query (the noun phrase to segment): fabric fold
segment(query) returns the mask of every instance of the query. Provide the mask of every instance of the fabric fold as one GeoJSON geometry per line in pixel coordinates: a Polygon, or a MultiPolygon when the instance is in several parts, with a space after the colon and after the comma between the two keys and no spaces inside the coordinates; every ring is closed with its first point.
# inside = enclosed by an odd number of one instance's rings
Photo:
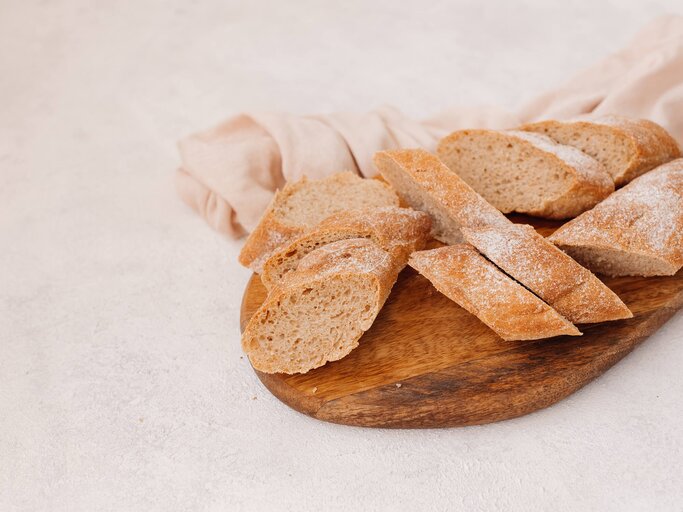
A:
{"type": "Polygon", "coordinates": [[[348,169],[369,178],[376,173],[371,158],[376,151],[404,147],[418,147],[433,151],[439,138],[451,131],[467,128],[506,129],[528,121],[553,118],[563,119],[584,115],[616,114],[652,120],[664,126],[680,143],[683,139],[683,16],[667,16],[654,20],[638,33],[626,47],[574,76],[561,86],[538,96],[514,113],[494,107],[451,108],[432,118],[421,122],[409,119],[394,108],[386,106],[367,113],[340,113],[306,116],[278,113],[255,113],[239,115],[208,130],[186,137],[179,142],[181,166],[176,175],[176,185],[180,197],[218,231],[234,237],[242,236],[253,229],[278,188],[305,175],[313,179],[348,169]]]}

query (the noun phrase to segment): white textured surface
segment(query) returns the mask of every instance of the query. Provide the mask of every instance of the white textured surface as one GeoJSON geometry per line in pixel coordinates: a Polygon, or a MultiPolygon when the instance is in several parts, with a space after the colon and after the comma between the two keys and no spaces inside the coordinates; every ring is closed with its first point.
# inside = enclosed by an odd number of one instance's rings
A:
{"type": "Polygon", "coordinates": [[[341,427],[317,422],[288,409],[264,390],[241,355],[238,332],[239,297],[249,274],[234,262],[240,245],[214,234],[174,196],[171,179],[177,160],[173,140],[242,109],[279,109],[303,112],[369,108],[389,102],[416,116],[429,115],[450,104],[495,103],[509,108],[622,44],[652,16],[681,6],[679,1],[501,2],[325,2],[49,1],[0,2],[0,510],[552,510],[680,510],[683,499],[683,378],[683,318],[681,314],[603,377],[556,406],[524,418],[482,427],[436,431],[383,431],[341,427]]]}

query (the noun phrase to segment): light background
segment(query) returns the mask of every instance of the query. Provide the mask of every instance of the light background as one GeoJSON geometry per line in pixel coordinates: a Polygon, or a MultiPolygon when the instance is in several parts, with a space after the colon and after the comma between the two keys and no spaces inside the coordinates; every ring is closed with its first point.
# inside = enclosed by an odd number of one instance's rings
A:
{"type": "Polygon", "coordinates": [[[426,117],[449,105],[496,104],[510,109],[626,43],[643,24],[665,11],[683,10],[680,1],[461,1],[457,2],[271,1],[5,1],[0,1],[0,510],[409,510],[613,510],[674,511],[683,503],[683,379],[683,318],[681,314],[603,377],[557,405],[526,417],[489,426],[435,431],[384,431],[342,427],[314,421],[281,405],[257,381],[239,347],[238,310],[248,273],[235,262],[241,244],[214,233],[175,196],[171,177],[178,162],[174,140],[245,109],[300,111],[364,110],[391,103],[414,117],[426,117]]]}

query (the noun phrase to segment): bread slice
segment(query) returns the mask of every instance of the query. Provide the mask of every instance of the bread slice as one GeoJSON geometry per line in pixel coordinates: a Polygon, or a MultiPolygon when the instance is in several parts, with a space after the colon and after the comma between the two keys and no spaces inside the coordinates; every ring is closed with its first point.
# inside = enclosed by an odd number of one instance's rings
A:
{"type": "Polygon", "coordinates": [[[242,346],[255,369],[268,373],[305,373],[330,361],[341,359],[358,346],[358,340],[371,325],[385,301],[403,265],[369,239],[347,239],[328,244],[310,253],[301,260],[296,271],[288,273],[280,283],[274,287],[263,304],[251,318],[242,336],[242,346]]]}
{"type": "Polygon", "coordinates": [[[407,150],[381,151],[375,154],[373,161],[381,174],[397,192],[403,202],[415,209],[427,212],[432,218],[432,237],[448,244],[454,244],[464,241],[460,230],[462,226],[503,225],[509,224],[509,220],[454,173],[449,170],[437,157],[421,149],[407,150]]]}
{"type": "Polygon", "coordinates": [[[636,275],[640,276],[673,275],[683,266],[683,159],[678,159],[661,166],[637,178],[591,210],[572,220],[557,230],[549,239],[577,260],[593,271],[612,276],[636,275]]]}
{"type": "Polygon", "coordinates": [[[342,210],[365,207],[398,206],[398,196],[385,184],[378,180],[361,178],[351,172],[341,172],[319,180],[307,180],[305,177],[295,183],[287,184],[282,191],[277,192],[255,230],[251,233],[242,249],[239,258],[240,263],[258,273],[262,272],[262,266],[269,255],[282,245],[289,242],[330,215],[342,210]]]}
{"type": "Polygon", "coordinates": [[[664,163],[681,156],[680,149],[676,142],[664,128],[649,120],[631,119],[625,117],[612,115],[592,118],[562,121],[550,120],[523,125],[520,130],[541,133],[564,145],[573,146],[599,161],[611,176],[616,186],[623,185],[640,175],[664,163]]]}
{"type": "Polygon", "coordinates": [[[563,335],[581,335],[578,329],[556,311],[530,292],[500,271],[468,244],[459,244],[436,249],[416,252],[410,257],[409,264],[428,279],[439,291],[477,317],[505,340],[530,340],[563,335]]]}
{"type": "Polygon", "coordinates": [[[439,142],[437,152],[440,159],[489,202],[504,213],[517,212],[553,219],[561,219],[573,217],[592,207],[614,191],[614,183],[603,167],[594,159],[575,148],[558,144],[547,136],[522,131],[464,130],[452,133],[439,142]]]}
{"type": "Polygon", "coordinates": [[[269,290],[289,272],[296,269],[301,259],[309,253],[317,248],[335,241],[351,238],[370,238],[394,257],[405,261],[412,252],[423,248],[429,237],[431,226],[431,220],[428,214],[407,208],[389,207],[365,208],[340,212],[324,220],[318,225],[272,254],[264,264],[261,280],[269,290]]]}
{"type": "Polygon", "coordinates": [[[530,226],[511,223],[506,227],[463,228],[464,237],[485,256],[513,278],[537,295],[573,323],[590,323],[629,318],[633,316],[625,304],[593,274],[554,246],[530,226]]]}

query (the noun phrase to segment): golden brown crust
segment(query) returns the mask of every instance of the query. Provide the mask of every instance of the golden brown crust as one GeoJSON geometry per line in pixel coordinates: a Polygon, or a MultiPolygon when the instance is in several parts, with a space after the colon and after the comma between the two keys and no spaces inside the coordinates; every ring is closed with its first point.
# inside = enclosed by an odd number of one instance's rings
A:
{"type": "Polygon", "coordinates": [[[240,263],[257,273],[261,273],[263,265],[267,258],[280,247],[319,223],[325,216],[348,208],[350,197],[367,206],[398,206],[398,198],[388,185],[378,180],[366,180],[348,171],[334,174],[319,180],[308,180],[305,176],[297,182],[286,184],[282,191],[277,192],[256,228],[248,237],[239,256],[240,263]],[[307,219],[294,222],[286,220],[284,212],[298,212],[306,207],[296,201],[297,193],[304,193],[314,191],[328,200],[319,208],[312,207],[307,219]],[[346,191],[346,196],[340,192],[346,191]],[[329,213],[323,214],[323,210],[329,213]]]}
{"type": "Polygon", "coordinates": [[[354,274],[371,275],[375,277],[379,284],[379,298],[377,312],[381,308],[396,280],[399,272],[407,265],[406,259],[397,259],[382,249],[373,241],[366,239],[359,238],[343,240],[322,247],[304,257],[299,264],[296,271],[289,274],[283,279],[282,286],[288,287],[322,278],[326,275],[354,274]],[[352,257],[346,256],[350,252],[352,257]]]}
{"type": "Polygon", "coordinates": [[[406,261],[411,252],[423,248],[429,238],[431,227],[431,220],[428,214],[411,209],[395,207],[383,207],[381,208],[364,208],[344,211],[327,218],[314,228],[298,237],[272,254],[263,265],[262,281],[268,290],[288,272],[296,268],[300,259],[316,248],[330,242],[351,238],[370,238],[397,259],[406,261]]]}
{"type": "Polygon", "coordinates": [[[505,272],[541,298],[573,323],[590,323],[629,318],[633,315],[623,302],[593,274],[557,248],[536,232],[532,226],[512,224],[506,227],[463,229],[465,239],[505,272]]]}
{"type": "Polygon", "coordinates": [[[463,226],[505,225],[509,222],[501,212],[491,205],[458,176],[445,166],[435,155],[420,149],[408,149],[406,150],[382,151],[376,153],[373,159],[376,167],[397,192],[402,200],[413,208],[429,213],[432,217],[434,237],[446,243],[457,243],[463,240],[458,229],[463,226]],[[406,178],[412,187],[432,200],[433,203],[426,204],[396,178],[406,178]],[[447,220],[441,218],[441,212],[447,216],[447,220]]]}
{"type": "Polygon", "coordinates": [[[549,120],[526,124],[518,128],[521,130],[542,133],[552,136],[552,130],[562,126],[570,126],[577,131],[584,132],[589,136],[600,130],[607,129],[617,136],[622,138],[629,145],[631,157],[625,167],[614,172],[612,176],[616,187],[621,186],[650,170],[662,164],[681,156],[681,151],[675,139],[661,126],[651,121],[642,119],[632,119],[621,116],[607,115],[582,119],[562,121],[554,120],[549,120]]]}
{"type": "Polygon", "coordinates": [[[306,229],[301,226],[293,226],[282,223],[275,213],[275,207],[281,200],[282,195],[289,193],[299,183],[291,185],[287,184],[283,190],[276,193],[256,228],[251,232],[242,248],[238,258],[240,263],[258,273],[261,272],[263,264],[269,255],[279,247],[302,234],[306,229]]]}
{"type": "Polygon", "coordinates": [[[538,339],[562,335],[580,335],[580,331],[556,311],[499,270],[468,244],[458,244],[437,249],[415,252],[410,259],[410,265],[427,278],[442,293],[476,316],[506,341],[538,339]]]}
{"type": "MultiPolygon", "coordinates": [[[[342,358],[355,348],[364,331],[368,329],[383,305],[401,269],[406,264],[396,260],[372,241],[365,239],[347,239],[330,244],[310,253],[302,259],[296,271],[288,273],[271,291],[264,302],[251,318],[242,336],[242,347],[255,368],[265,373],[304,373],[327,362],[342,358]],[[373,288],[373,298],[368,307],[368,321],[362,325],[353,325],[354,336],[343,340],[340,347],[303,347],[287,339],[265,339],[263,325],[275,316],[282,319],[281,308],[308,291],[325,286],[332,287],[341,282],[357,282],[373,288]],[[303,349],[311,353],[300,354],[303,349]]],[[[325,311],[322,306],[316,312],[317,322],[325,322],[325,311]]]]}
{"type": "Polygon", "coordinates": [[[537,207],[529,208],[521,203],[505,213],[513,211],[539,217],[554,219],[562,219],[574,217],[592,207],[615,190],[610,177],[598,162],[575,148],[558,144],[550,138],[540,134],[522,131],[461,130],[444,137],[438,144],[437,153],[440,159],[448,165],[453,172],[457,172],[459,159],[457,146],[462,139],[480,136],[486,136],[506,140],[513,140],[533,154],[542,155],[572,179],[569,186],[558,196],[539,198],[543,201],[537,207]]]}
{"type": "Polygon", "coordinates": [[[659,269],[654,272],[644,268],[642,272],[603,272],[613,275],[673,275],[683,266],[683,159],[678,159],[661,166],[637,178],[594,208],[559,228],[548,240],[567,250],[586,247],[596,250],[612,251],[653,260],[659,269]]]}
{"type": "Polygon", "coordinates": [[[631,119],[619,116],[600,116],[591,120],[595,123],[609,126],[622,133],[631,141],[634,147],[634,156],[628,167],[614,183],[618,186],[627,183],[646,172],[658,166],[681,156],[681,151],[675,139],[661,126],[649,120],[639,119],[631,119]]]}

